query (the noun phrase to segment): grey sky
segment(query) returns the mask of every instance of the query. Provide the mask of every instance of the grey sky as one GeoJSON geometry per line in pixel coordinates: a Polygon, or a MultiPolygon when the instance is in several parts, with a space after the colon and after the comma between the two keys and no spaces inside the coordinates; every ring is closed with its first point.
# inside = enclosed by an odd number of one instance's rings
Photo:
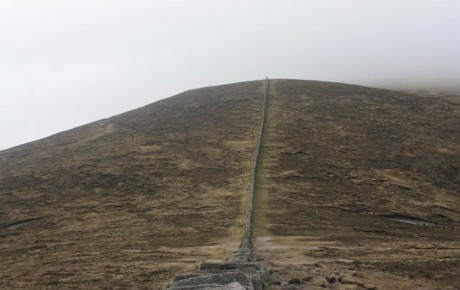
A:
{"type": "Polygon", "coordinates": [[[246,1],[103,0],[0,0],[0,150],[133,109],[191,88],[265,78],[293,78],[335,81],[378,86],[397,85],[401,87],[452,87],[460,83],[460,0],[320,0],[246,1]]]}

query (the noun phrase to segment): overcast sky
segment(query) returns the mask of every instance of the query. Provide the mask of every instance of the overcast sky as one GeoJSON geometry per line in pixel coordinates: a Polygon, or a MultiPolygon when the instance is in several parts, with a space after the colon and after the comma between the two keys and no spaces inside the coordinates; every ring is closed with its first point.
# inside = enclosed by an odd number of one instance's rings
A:
{"type": "Polygon", "coordinates": [[[0,150],[133,109],[193,88],[265,78],[290,78],[335,81],[375,86],[426,87],[446,87],[460,84],[460,0],[295,0],[270,1],[164,0],[0,0],[0,150]]]}

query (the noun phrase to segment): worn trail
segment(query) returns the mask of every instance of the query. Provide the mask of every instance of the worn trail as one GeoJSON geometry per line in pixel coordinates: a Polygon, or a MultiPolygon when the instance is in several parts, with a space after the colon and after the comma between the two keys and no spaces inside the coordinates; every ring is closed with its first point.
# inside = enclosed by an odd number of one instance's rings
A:
{"type": "Polygon", "coordinates": [[[265,81],[265,90],[262,111],[262,115],[259,132],[251,173],[248,210],[243,236],[239,247],[233,258],[225,263],[202,263],[198,271],[177,275],[167,287],[167,290],[204,289],[211,289],[215,290],[222,289],[261,290],[265,289],[265,272],[261,265],[257,262],[253,255],[253,243],[252,243],[254,228],[254,205],[256,198],[256,180],[258,175],[260,155],[264,135],[264,131],[267,115],[269,87],[268,77],[265,81]]]}

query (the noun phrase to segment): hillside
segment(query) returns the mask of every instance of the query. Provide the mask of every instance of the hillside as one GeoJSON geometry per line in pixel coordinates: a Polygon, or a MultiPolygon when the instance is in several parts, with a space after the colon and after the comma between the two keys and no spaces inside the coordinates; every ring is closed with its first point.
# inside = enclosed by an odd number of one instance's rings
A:
{"type": "MultiPolygon", "coordinates": [[[[247,212],[249,179],[260,122],[264,90],[262,80],[188,91],[142,108],[55,135],[48,138],[0,152],[0,289],[162,289],[174,275],[195,269],[200,261],[229,259],[239,244],[247,212]]],[[[292,80],[271,80],[269,90],[268,107],[258,171],[254,218],[255,254],[269,271],[269,289],[318,289],[323,286],[334,289],[452,289],[460,286],[458,275],[460,264],[460,100],[458,96],[398,92],[334,83],[292,80]]]]}
{"type": "Polygon", "coordinates": [[[384,289],[413,289],[419,287],[430,289],[451,289],[460,285],[457,273],[460,268],[460,107],[459,98],[415,95],[341,84],[316,82],[275,80],[271,82],[269,107],[261,168],[258,181],[259,187],[256,217],[256,233],[259,237],[256,241],[256,253],[273,272],[272,282],[285,282],[294,277],[322,285],[340,289],[351,286],[384,289]],[[330,283],[340,279],[343,283],[330,283]]]}
{"type": "Polygon", "coordinates": [[[131,112],[84,126],[35,142],[0,152],[0,289],[159,289],[177,273],[195,267],[196,263],[208,259],[223,259],[231,256],[242,235],[250,170],[260,117],[263,89],[263,82],[250,82],[189,91],[131,112]]]}

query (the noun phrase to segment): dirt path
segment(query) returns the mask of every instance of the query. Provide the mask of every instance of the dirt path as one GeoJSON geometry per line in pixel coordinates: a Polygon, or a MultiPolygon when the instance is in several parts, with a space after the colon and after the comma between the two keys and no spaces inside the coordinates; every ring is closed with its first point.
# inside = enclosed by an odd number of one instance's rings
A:
{"type": "Polygon", "coordinates": [[[269,236],[268,225],[268,221],[266,216],[266,212],[268,203],[268,188],[267,186],[269,177],[268,166],[271,161],[267,155],[267,144],[270,132],[275,121],[273,117],[273,111],[272,100],[276,95],[276,80],[269,81],[270,82],[266,104],[266,110],[263,133],[261,140],[260,149],[255,179],[255,190],[253,212],[254,217],[253,220],[253,225],[254,239],[269,236]]]}
{"type": "Polygon", "coordinates": [[[259,200],[255,200],[256,184],[258,173],[258,162],[260,155],[264,133],[265,125],[269,81],[267,77],[265,83],[262,110],[262,114],[259,127],[258,137],[253,158],[253,164],[251,168],[251,173],[249,189],[247,199],[247,206],[245,223],[243,231],[243,235],[237,251],[234,253],[233,257],[225,262],[205,262],[200,265],[199,269],[191,272],[176,275],[166,289],[170,290],[189,289],[248,289],[261,290],[265,289],[266,284],[265,279],[266,276],[264,268],[254,259],[252,242],[253,234],[254,203],[263,203],[259,200]]]}

